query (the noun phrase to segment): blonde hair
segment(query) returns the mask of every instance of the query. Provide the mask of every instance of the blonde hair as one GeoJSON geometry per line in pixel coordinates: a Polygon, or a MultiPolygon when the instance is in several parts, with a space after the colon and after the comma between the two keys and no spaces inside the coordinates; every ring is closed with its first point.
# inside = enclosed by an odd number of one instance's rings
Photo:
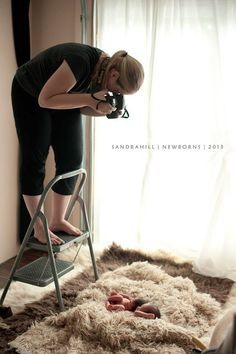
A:
{"type": "Polygon", "coordinates": [[[124,50],[120,50],[113,54],[108,63],[105,71],[104,80],[105,81],[108,74],[111,69],[115,69],[119,72],[120,76],[118,80],[118,84],[129,93],[133,93],[139,90],[143,82],[144,78],[144,72],[142,64],[137,60],[131,56],[124,50]]]}
{"type": "Polygon", "coordinates": [[[107,79],[109,72],[113,68],[118,71],[120,76],[118,80],[118,84],[129,93],[133,93],[139,90],[143,82],[144,78],[144,72],[142,64],[137,60],[131,56],[130,56],[126,51],[122,50],[117,52],[111,57],[110,57],[105,53],[102,54],[96,66],[91,80],[90,87],[92,91],[97,90],[104,85],[107,79]]]}

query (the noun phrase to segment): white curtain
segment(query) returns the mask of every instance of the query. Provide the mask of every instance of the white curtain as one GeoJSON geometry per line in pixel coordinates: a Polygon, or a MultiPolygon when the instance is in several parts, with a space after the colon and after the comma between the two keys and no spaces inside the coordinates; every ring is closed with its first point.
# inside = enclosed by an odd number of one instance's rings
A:
{"type": "Polygon", "coordinates": [[[125,247],[135,247],[154,250],[161,249],[194,259],[196,272],[236,279],[236,156],[235,152],[236,130],[235,86],[236,82],[236,0],[97,0],[96,25],[96,45],[111,55],[117,50],[124,49],[143,64],[145,71],[145,81],[140,91],[134,95],[125,97],[130,118],[113,120],[95,117],[94,209],[94,227],[95,241],[102,247],[110,245],[113,241],[125,247]]]}

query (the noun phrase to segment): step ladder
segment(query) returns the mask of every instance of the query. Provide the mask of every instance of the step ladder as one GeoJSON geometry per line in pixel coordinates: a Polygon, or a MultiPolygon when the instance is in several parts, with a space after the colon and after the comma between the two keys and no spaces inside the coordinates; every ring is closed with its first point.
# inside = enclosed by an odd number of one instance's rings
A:
{"type": "Polygon", "coordinates": [[[12,280],[28,283],[37,286],[43,287],[54,281],[60,311],[64,311],[64,306],[60,288],[58,278],[74,269],[74,262],[79,252],[83,242],[87,240],[94,272],[95,280],[98,280],[98,275],[91,237],[91,232],[89,224],[86,206],[80,194],[87,177],[86,169],[80,169],[57,176],[48,183],[43,192],[40,199],[36,210],[29,225],[17,256],[12,268],[6,285],[3,291],[0,301],[0,305],[2,305],[6,296],[12,280]],[[58,245],[53,245],[50,238],[47,218],[41,210],[43,204],[50,189],[60,180],[70,178],[75,176],[79,177],[65,215],[65,219],[68,220],[76,203],[79,202],[81,208],[81,212],[85,226],[85,230],[80,230],[84,233],[78,237],[59,232],[57,234],[64,242],[64,244],[58,245]],[[17,269],[26,247],[47,252],[48,256],[41,257],[19,269],[17,269]],[[37,241],[31,234],[33,230],[35,222],[38,217],[40,218],[43,224],[47,243],[44,245],[37,241]],[[75,244],[80,244],[75,257],[72,262],[61,260],[56,257],[57,253],[61,252],[75,244]]]}

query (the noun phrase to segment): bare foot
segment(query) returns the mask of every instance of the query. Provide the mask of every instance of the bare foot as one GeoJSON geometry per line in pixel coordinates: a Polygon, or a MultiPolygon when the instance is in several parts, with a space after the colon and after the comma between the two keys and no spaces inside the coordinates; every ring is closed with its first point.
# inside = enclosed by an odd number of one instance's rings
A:
{"type": "Polygon", "coordinates": [[[63,221],[56,222],[52,222],[50,226],[50,230],[54,231],[54,232],[58,231],[62,231],[70,235],[77,236],[78,236],[82,235],[82,231],[77,228],[67,221],[65,220],[61,220],[63,221]]]}
{"type": "MultiPolygon", "coordinates": [[[[34,236],[40,243],[45,244],[47,243],[46,238],[44,231],[45,230],[36,229],[38,230],[35,230],[34,236]]],[[[64,243],[65,242],[61,239],[59,237],[49,230],[51,241],[53,245],[59,245],[64,243]]]]}

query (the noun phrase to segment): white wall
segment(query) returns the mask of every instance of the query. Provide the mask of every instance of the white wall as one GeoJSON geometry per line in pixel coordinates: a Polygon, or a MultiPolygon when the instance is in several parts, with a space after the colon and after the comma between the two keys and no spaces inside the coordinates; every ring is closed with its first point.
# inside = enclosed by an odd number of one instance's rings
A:
{"type": "Polygon", "coordinates": [[[31,42],[32,56],[44,49],[55,44],[72,41],[75,41],[75,37],[79,40],[81,39],[76,35],[75,36],[76,22],[80,22],[80,2],[73,0],[39,0],[31,0],[31,42]]]}
{"type": "Polygon", "coordinates": [[[0,110],[0,159],[1,163],[0,178],[0,184],[1,188],[0,197],[0,263],[14,256],[17,252],[18,246],[17,242],[18,186],[18,145],[11,105],[11,82],[17,67],[13,43],[13,37],[11,17],[11,1],[7,0],[0,0],[0,54],[0,95],[1,99],[0,110]]]}

